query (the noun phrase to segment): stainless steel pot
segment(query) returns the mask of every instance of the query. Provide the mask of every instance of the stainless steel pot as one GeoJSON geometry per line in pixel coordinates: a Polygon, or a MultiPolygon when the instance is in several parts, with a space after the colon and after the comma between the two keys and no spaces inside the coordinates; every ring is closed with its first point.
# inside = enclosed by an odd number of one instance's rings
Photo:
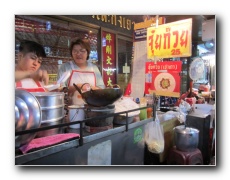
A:
{"type": "MultiPolygon", "coordinates": [[[[49,136],[57,134],[64,133],[64,128],[62,127],[57,127],[59,128],[54,128],[42,131],[38,131],[36,134],[36,138],[49,136]]],[[[57,125],[63,123],[64,121],[65,120],[62,119],[58,120],[50,122],[45,122],[45,121],[40,125],[41,129],[43,127],[53,126],[51,125],[57,125]]]]}
{"type": "MultiPolygon", "coordinates": [[[[35,92],[33,93],[32,93],[37,99],[40,104],[41,108],[42,115],[41,122],[41,126],[39,127],[47,127],[52,125],[56,125],[63,122],[62,121],[65,115],[64,105],[65,107],[64,100],[64,93],[62,92],[35,92]]],[[[42,131],[37,132],[36,137],[43,137],[53,135],[62,132],[62,128],[52,128],[54,129],[50,129],[42,131]]]]}
{"type": "Polygon", "coordinates": [[[64,117],[64,93],[62,92],[33,92],[35,93],[31,93],[36,97],[40,104],[42,113],[42,118],[41,123],[45,123],[58,121],[64,117]]]}
{"type": "Polygon", "coordinates": [[[63,106],[64,104],[64,92],[32,92],[33,95],[37,98],[39,102],[41,107],[46,108],[50,108],[54,107],[54,108],[58,106],[63,106]]]}
{"type": "Polygon", "coordinates": [[[199,130],[196,129],[191,127],[185,127],[185,125],[182,125],[174,127],[174,140],[176,147],[178,150],[187,152],[188,151],[193,151],[198,147],[199,139],[199,130]]]}

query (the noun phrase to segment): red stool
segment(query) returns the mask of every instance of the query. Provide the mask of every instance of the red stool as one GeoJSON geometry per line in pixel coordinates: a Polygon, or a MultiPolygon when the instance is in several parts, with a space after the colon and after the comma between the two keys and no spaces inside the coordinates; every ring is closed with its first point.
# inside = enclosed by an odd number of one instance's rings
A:
{"type": "Polygon", "coordinates": [[[193,151],[189,152],[185,152],[177,150],[175,145],[170,151],[169,154],[167,161],[167,164],[170,165],[202,165],[203,163],[203,159],[201,151],[198,148],[193,151]]]}

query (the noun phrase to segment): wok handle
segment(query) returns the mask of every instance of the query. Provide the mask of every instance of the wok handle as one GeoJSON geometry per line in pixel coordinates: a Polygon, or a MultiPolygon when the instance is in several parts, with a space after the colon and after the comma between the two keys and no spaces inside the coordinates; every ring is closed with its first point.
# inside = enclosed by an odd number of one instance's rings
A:
{"type": "MultiPolygon", "coordinates": [[[[82,95],[82,89],[84,85],[88,84],[91,85],[89,83],[85,83],[81,85],[81,88],[79,88],[74,82],[73,84],[74,86],[77,91],[82,95]]],[[[90,88],[90,90],[91,90],[91,89],[90,88]]]]}
{"type": "MultiPolygon", "coordinates": [[[[91,87],[89,83],[83,83],[80,89],[81,89],[81,92],[83,87],[83,86],[87,84],[89,85],[90,89],[88,89],[91,90],[91,87]]],[[[88,91],[88,90],[87,90],[87,91],[88,91]]]]}
{"type": "Polygon", "coordinates": [[[77,91],[81,94],[82,94],[81,90],[74,82],[73,85],[77,91]]]}

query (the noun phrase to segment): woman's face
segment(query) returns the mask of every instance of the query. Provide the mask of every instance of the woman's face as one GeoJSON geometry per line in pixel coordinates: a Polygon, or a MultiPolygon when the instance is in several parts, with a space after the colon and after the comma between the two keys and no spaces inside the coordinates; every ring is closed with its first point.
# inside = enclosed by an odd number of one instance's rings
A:
{"type": "Polygon", "coordinates": [[[28,53],[24,55],[21,53],[19,53],[19,58],[17,68],[24,71],[34,71],[34,72],[38,70],[40,67],[42,62],[42,58],[40,57],[36,57],[38,56],[34,53],[30,52],[31,53],[28,53]]]}
{"type": "Polygon", "coordinates": [[[72,51],[72,56],[74,60],[77,65],[85,64],[87,60],[87,55],[88,57],[87,51],[86,49],[79,45],[74,45],[72,51]]]}

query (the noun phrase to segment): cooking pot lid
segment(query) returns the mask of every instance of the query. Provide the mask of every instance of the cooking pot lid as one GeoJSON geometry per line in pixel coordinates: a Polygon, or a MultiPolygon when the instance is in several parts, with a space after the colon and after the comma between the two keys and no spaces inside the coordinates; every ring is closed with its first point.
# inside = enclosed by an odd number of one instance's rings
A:
{"type": "Polygon", "coordinates": [[[196,129],[191,127],[185,127],[185,125],[180,125],[182,126],[176,126],[174,129],[176,132],[186,134],[188,134],[191,133],[189,134],[194,133],[199,133],[199,130],[196,129]]]}

